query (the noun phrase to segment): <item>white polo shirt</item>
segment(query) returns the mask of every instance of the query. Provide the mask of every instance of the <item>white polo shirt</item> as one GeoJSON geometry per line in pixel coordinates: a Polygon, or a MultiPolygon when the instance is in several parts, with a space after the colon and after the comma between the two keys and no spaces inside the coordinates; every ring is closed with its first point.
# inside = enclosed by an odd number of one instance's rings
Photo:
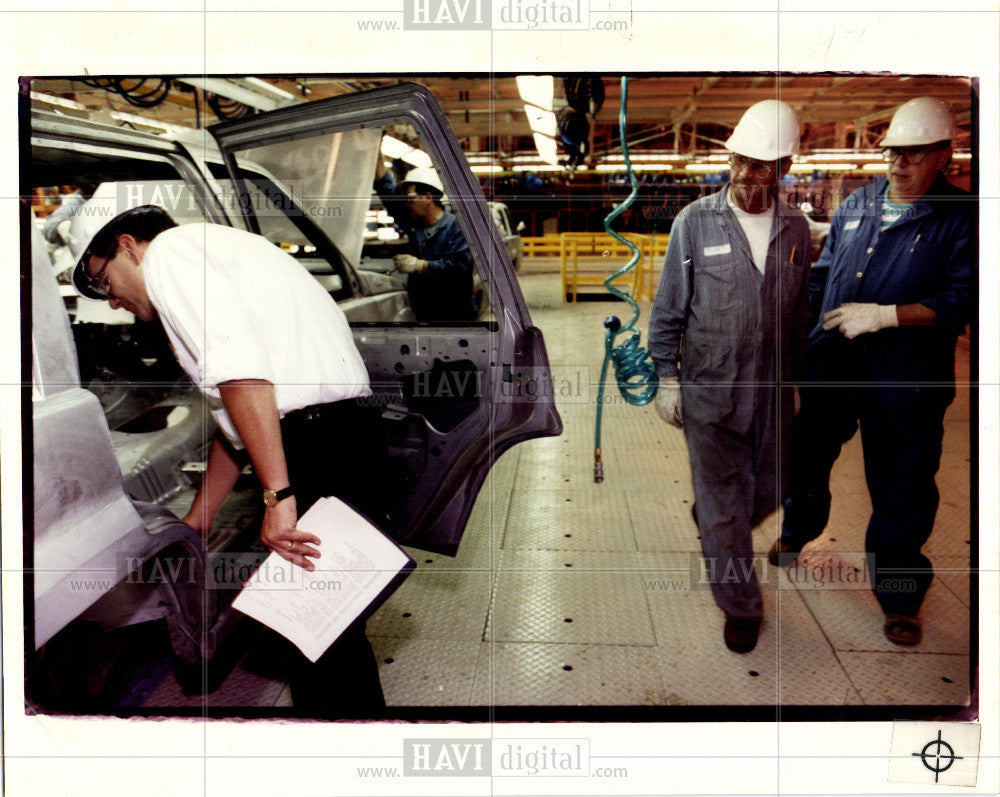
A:
{"type": "Polygon", "coordinates": [[[280,415],[306,406],[371,395],[368,373],[354,343],[346,317],[328,293],[300,263],[261,236],[225,226],[199,223],[182,225],[159,234],[150,244],[141,263],[149,298],[159,314],[183,371],[208,399],[213,415],[228,439],[238,448],[244,447],[222,403],[218,384],[236,379],[261,379],[273,383],[280,415]]]}

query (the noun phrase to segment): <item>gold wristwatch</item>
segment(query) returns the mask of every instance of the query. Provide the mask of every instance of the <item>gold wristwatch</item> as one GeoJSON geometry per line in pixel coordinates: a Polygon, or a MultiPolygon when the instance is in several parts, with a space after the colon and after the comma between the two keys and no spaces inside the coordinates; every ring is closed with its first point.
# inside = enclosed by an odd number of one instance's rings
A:
{"type": "Polygon", "coordinates": [[[293,487],[289,486],[277,491],[267,489],[263,490],[263,501],[266,507],[272,507],[284,499],[294,495],[293,487]]]}

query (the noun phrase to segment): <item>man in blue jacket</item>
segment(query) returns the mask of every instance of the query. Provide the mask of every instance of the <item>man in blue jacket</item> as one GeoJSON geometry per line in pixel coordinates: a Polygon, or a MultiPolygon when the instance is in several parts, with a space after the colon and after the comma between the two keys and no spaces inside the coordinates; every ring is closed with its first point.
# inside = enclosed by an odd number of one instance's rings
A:
{"type": "Polygon", "coordinates": [[[804,545],[822,533],[830,512],[829,475],[842,447],[860,425],[867,483],[874,509],[865,535],[873,590],[885,614],[883,633],[896,645],[916,645],[922,634],[917,614],[932,577],[932,566],[920,550],[931,534],[938,503],[935,479],[941,452],[944,412],[954,397],[954,355],[956,340],[970,320],[973,202],[970,195],[948,184],[941,173],[951,158],[956,125],[948,106],[937,100],[922,96],[899,107],[882,142],[889,175],[851,194],[836,211],[824,251],[811,273],[811,305],[817,322],[810,335],[801,410],[794,428],[791,474],[782,533],[768,555],[772,565],[791,565],[804,545]]]}
{"type": "Polygon", "coordinates": [[[407,275],[407,291],[411,307],[418,321],[471,321],[477,317],[474,299],[474,265],[469,247],[456,216],[443,208],[443,187],[435,171],[428,167],[418,167],[411,170],[397,188],[393,175],[386,168],[380,155],[377,161],[375,187],[386,208],[407,232],[407,253],[395,255],[394,263],[397,270],[407,275]]]}

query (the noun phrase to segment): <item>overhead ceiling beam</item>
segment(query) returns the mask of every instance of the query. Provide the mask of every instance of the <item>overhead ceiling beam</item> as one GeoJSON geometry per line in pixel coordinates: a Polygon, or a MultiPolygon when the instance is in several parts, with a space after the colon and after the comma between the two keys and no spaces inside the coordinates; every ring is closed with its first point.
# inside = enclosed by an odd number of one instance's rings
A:
{"type": "Polygon", "coordinates": [[[178,81],[243,104],[261,111],[269,111],[294,103],[294,100],[283,101],[237,82],[236,80],[228,78],[216,78],[182,77],[178,81]]]}

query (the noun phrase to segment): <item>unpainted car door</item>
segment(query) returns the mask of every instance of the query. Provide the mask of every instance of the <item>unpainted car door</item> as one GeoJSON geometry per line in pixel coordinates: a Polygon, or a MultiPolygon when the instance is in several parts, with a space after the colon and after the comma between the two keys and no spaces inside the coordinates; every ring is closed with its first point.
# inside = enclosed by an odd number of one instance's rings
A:
{"type": "MultiPolygon", "coordinates": [[[[479,489],[496,457],[515,444],[535,437],[561,434],[562,425],[554,404],[548,360],[542,335],[532,322],[504,246],[480,188],[435,98],[422,86],[407,83],[289,107],[209,128],[222,150],[248,227],[254,231],[274,221],[266,217],[283,211],[311,239],[315,252],[335,251],[342,260],[335,269],[354,284],[371,193],[376,151],[385,126],[410,125],[434,164],[467,241],[490,305],[490,314],[475,321],[438,323],[368,319],[351,305],[366,298],[336,297],[352,322],[356,343],[367,365],[376,402],[381,406],[395,469],[393,474],[371,474],[371,478],[385,482],[394,534],[409,545],[451,555],[456,552],[479,489]],[[259,186],[248,185],[250,173],[275,175],[285,196],[261,208],[259,186]]],[[[351,451],[339,451],[330,456],[351,456],[351,451]]]]}

